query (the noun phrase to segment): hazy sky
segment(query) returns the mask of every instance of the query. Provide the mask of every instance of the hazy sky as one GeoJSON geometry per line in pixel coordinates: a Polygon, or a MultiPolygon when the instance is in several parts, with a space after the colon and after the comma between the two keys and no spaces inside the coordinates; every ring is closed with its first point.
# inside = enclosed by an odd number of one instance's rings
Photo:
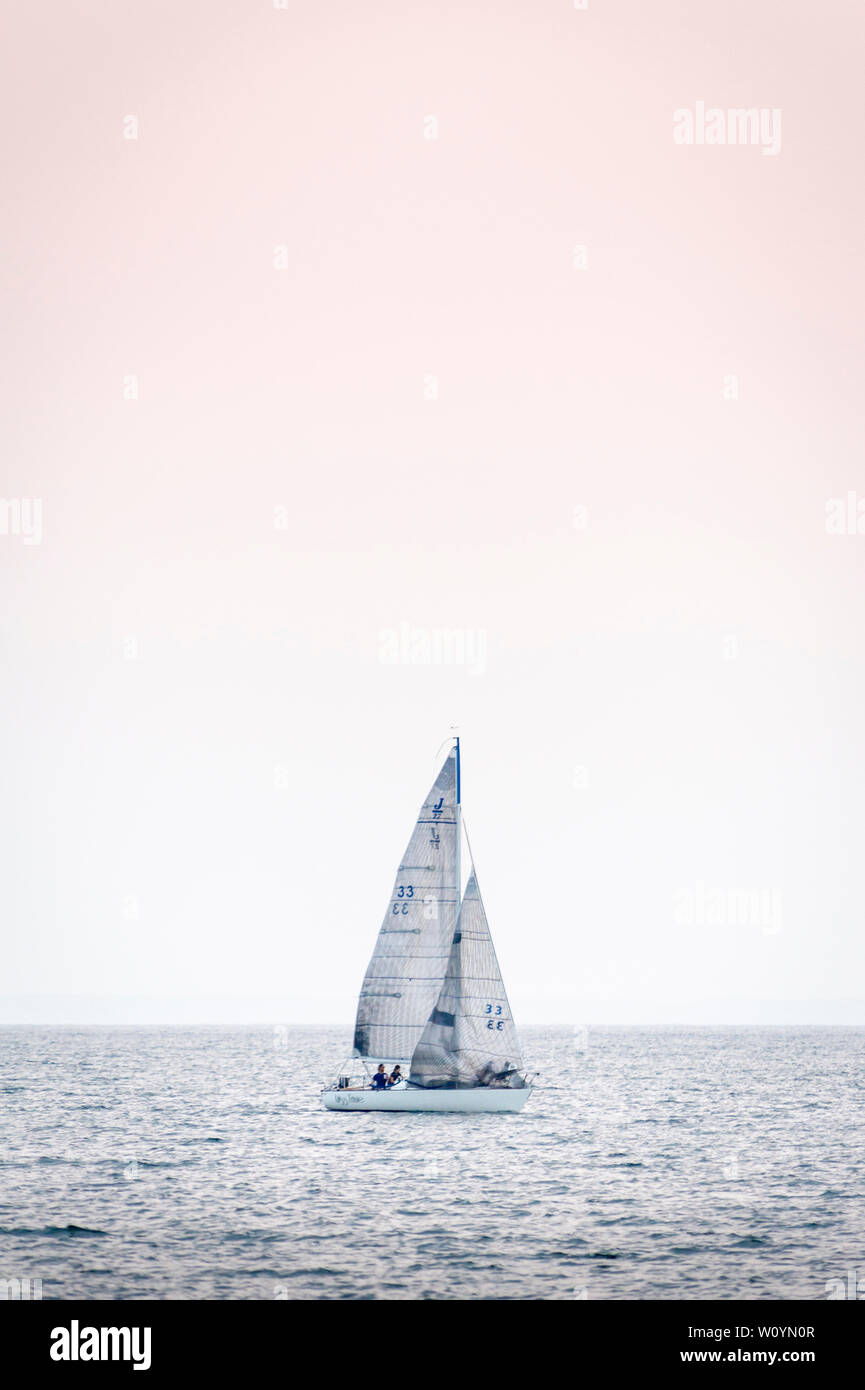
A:
{"type": "Polygon", "coordinates": [[[465,810],[493,934],[518,1021],[865,1019],[863,594],[865,463],[862,426],[863,222],[861,64],[865,11],[856,3],[590,1],[307,5],[259,0],[54,0],[14,8],[2,54],[2,427],[0,542],[2,1019],[251,1017],[353,1022],[354,1003],[402,850],[452,724],[463,734],[465,810]],[[676,111],[762,111],[755,142],[676,143],[676,111]]]}

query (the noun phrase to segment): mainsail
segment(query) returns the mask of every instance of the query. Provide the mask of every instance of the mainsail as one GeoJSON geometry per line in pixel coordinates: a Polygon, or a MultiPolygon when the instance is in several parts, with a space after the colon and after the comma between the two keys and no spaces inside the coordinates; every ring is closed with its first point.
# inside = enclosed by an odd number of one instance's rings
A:
{"type": "Polygon", "coordinates": [[[440,991],[412,1057],[409,1082],[422,1087],[472,1087],[493,1085],[522,1086],[526,1085],[518,1074],[523,1065],[516,1030],[493,946],[475,874],[472,867],[451,945],[447,968],[440,991]]]}
{"type": "Polygon", "coordinates": [[[457,749],[452,749],[423,805],[396,876],[391,898],[359,996],[353,1054],[367,1058],[389,1060],[410,1059],[441,988],[457,918],[459,864],[457,765],[457,749]]]}

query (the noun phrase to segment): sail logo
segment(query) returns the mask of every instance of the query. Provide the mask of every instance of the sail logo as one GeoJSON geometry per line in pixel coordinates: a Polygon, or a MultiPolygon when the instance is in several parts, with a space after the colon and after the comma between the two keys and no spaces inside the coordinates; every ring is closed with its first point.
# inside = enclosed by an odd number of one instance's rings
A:
{"type": "Polygon", "coordinates": [[[80,1327],[78,1320],[73,1318],[70,1327],[55,1326],[51,1333],[50,1358],[56,1361],[132,1361],[134,1371],[147,1370],[151,1367],[151,1327],[80,1327]]]}
{"type": "Polygon", "coordinates": [[[676,145],[742,146],[748,145],[761,147],[763,155],[776,156],[781,150],[781,108],[733,108],[707,107],[703,100],[698,100],[693,111],[689,108],[677,108],[673,114],[673,140],[676,145]]]}
{"type": "Polygon", "coordinates": [[[782,894],[776,889],[759,888],[753,889],[711,889],[699,880],[693,889],[679,889],[674,894],[676,925],[699,926],[757,926],[767,935],[779,934],[782,927],[782,894]]]}
{"type": "Polygon", "coordinates": [[[485,674],[487,659],[487,634],[485,629],[463,628],[418,628],[403,620],[396,628],[380,629],[378,641],[378,654],[380,663],[385,665],[460,666],[467,668],[468,673],[475,676],[485,674]]]}
{"type": "Polygon", "coordinates": [[[852,490],[847,493],[846,498],[829,498],[825,505],[825,530],[828,535],[865,535],[865,498],[859,499],[856,492],[852,490]]]}
{"type": "Polygon", "coordinates": [[[39,545],[42,540],[42,500],[38,498],[0,498],[0,536],[9,536],[20,537],[24,545],[39,545]]]}

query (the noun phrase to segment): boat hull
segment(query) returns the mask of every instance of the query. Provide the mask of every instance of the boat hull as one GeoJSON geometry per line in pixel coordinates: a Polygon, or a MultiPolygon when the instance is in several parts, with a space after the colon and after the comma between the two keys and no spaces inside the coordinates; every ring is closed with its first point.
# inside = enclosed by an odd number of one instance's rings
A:
{"type": "Polygon", "coordinates": [[[373,1111],[456,1113],[511,1113],[520,1111],[531,1093],[532,1086],[522,1088],[484,1087],[468,1089],[423,1089],[413,1087],[399,1090],[381,1091],[354,1089],[332,1089],[324,1091],[322,1096],[325,1107],[331,1110],[346,1112],[373,1111]]]}

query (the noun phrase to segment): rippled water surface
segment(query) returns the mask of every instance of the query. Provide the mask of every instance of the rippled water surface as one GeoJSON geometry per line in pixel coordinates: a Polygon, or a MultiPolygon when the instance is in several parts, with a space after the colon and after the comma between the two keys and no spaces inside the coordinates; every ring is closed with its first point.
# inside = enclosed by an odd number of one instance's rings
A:
{"type": "Polygon", "coordinates": [[[865,1209],[862,1178],[865,1029],[527,1029],[522,1033],[528,1065],[542,1076],[521,1115],[340,1114],[323,1111],[318,1092],[349,1050],[346,1032],[336,1029],[0,1028],[0,1278],[42,1279],[43,1298],[664,1298],[825,1299],[830,1284],[855,1268],[865,1280],[865,1209]]]}

